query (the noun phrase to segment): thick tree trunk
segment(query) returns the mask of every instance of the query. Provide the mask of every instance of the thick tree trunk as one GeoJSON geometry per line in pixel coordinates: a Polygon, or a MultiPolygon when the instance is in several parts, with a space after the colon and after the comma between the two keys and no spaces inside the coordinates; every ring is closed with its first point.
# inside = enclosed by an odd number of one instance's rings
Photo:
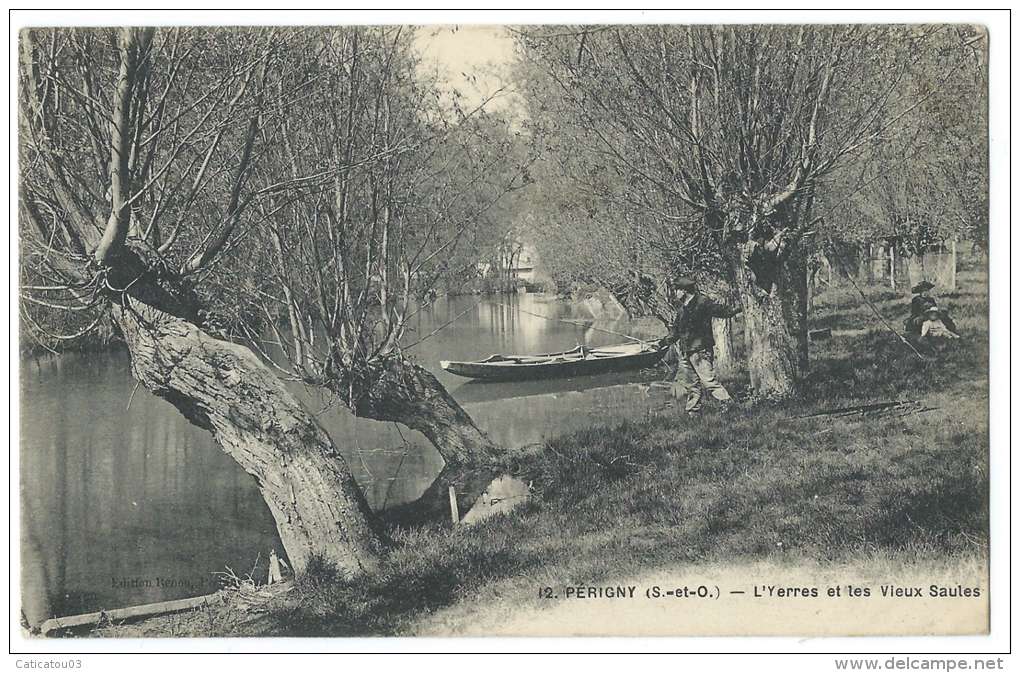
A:
{"type": "Polygon", "coordinates": [[[958,266],[957,243],[955,239],[950,242],[949,261],[948,268],[950,276],[946,285],[950,291],[956,292],[957,286],[957,270],[958,266]]]}
{"type": "Polygon", "coordinates": [[[714,343],[714,363],[717,370],[721,373],[728,374],[734,372],[737,366],[733,351],[733,331],[731,318],[712,318],[712,324],[714,343]]]}
{"type": "Polygon", "coordinates": [[[874,275],[873,258],[873,244],[869,243],[866,246],[861,248],[861,256],[858,261],[857,278],[859,284],[867,286],[872,284],[875,280],[874,275]]]}
{"type": "Polygon", "coordinates": [[[278,377],[247,348],[212,337],[194,324],[187,301],[175,301],[181,294],[145,274],[128,292],[115,297],[111,308],[129,349],[133,375],[143,386],[174,405],[188,420],[211,432],[224,451],[254,477],[278,527],[279,533],[292,566],[300,573],[313,555],[320,555],[350,577],[376,568],[383,546],[371,512],[357,484],[329,436],[300,405],[278,377]]]}
{"type": "MultiPolygon", "coordinates": [[[[392,354],[376,365],[360,385],[353,386],[351,406],[356,415],[382,421],[397,422],[420,432],[433,443],[448,465],[487,464],[498,462],[503,457],[498,448],[477,425],[445,388],[430,372],[398,354],[392,354]]],[[[350,393],[341,383],[333,391],[346,397],[350,393]]]]}
{"type": "Polygon", "coordinates": [[[743,309],[745,337],[747,348],[746,360],[752,388],[756,394],[767,397],[787,397],[795,392],[797,383],[807,363],[807,292],[806,269],[802,258],[780,260],[776,255],[764,251],[761,244],[748,243],[743,245],[734,272],[743,309]]]}
{"type": "Polygon", "coordinates": [[[796,253],[786,260],[783,271],[786,277],[786,282],[783,286],[788,288],[793,295],[789,297],[790,313],[789,323],[793,330],[797,345],[797,349],[799,374],[806,372],[809,364],[809,352],[808,319],[811,309],[811,305],[808,286],[809,280],[807,258],[802,253],[796,253]]]}
{"type": "Polygon", "coordinates": [[[872,271],[871,276],[871,280],[873,283],[881,281],[888,282],[887,274],[888,270],[888,249],[885,244],[881,244],[872,248],[871,260],[870,262],[872,271]]]}

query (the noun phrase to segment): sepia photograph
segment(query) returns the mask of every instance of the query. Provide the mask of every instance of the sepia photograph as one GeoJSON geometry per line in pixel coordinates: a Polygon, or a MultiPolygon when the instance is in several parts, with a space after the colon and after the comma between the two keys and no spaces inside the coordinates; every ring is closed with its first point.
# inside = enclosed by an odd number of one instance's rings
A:
{"type": "Polygon", "coordinates": [[[990,257],[1008,266],[1008,252],[990,245],[989,28],[968,22],[790,21],[780,12],[759,23],[721,12],[716,21],[575,21],[502,23],[410,22],[399,13],[321,25],[233,20],[229,11],[155,22],[73,24],[52,11],[11,34],[15,239],[17,440],[12,444],[14,628],[33,648],[64,641],[237,638],[737,636],[982,636],[990,633],[990,257]]]}

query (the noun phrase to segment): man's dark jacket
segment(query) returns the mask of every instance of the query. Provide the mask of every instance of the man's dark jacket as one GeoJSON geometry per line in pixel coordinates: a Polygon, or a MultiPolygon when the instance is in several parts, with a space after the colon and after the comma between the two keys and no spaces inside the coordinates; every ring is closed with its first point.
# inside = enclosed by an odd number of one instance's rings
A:
{"type": "Polygon", "coordinates": [[[689,354],[701,351],[711,351],[714,345],[711,318],[729,318],[739,313],[739,309],[732,309],[709,299],[697,292],[687,305],[680,304],[668,338],[669,343],[678,343],[682,353],[689,354]]]}
{"type": "Polygon", "coordinates": [[[911,305],[911,318],[915,318],[923,316],[929,308],[937,307],[937,303],[933,298],[919,294],[917,294],[912,298],[911,305]]]}

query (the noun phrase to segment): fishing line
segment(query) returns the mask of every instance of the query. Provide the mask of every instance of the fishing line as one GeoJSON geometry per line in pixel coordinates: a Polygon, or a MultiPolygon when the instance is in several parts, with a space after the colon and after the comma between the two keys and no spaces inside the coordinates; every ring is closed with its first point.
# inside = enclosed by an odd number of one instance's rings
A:
{"type": "Polygon", "coordinates": [[[906,338],[893,328],[877,308],[870,300],[851,274],[849,273],[837,248],[831,239],[827,238],[831,250],[844,275],[851,283],[884,326],[913,352],[921,361],[928,361],[906,338]]]}
{"type": "Polygon", "coordinates": [[[479,299],[476,303],[470,306],[459,313],[453,318],[449,320],[445,323],[428,334],[409,345],[401,348],[401,350],[408,350],[439,333],[441,331],[455,322],[464,315],[475,308],[482,303],[483,299],[479,299]]]}
{"type": "Polygon", "coordinates": [[[551,321],[555,321],[582,327],[632,340],[642,344],[651,343],[647,340],[643,340],[623,333],[596,327],[583,321],[576,321],[559,318],[554,318],[529,311],[520,307],[515,307],[509,306],[500,302],[488,302],[494,305],[513,310],[515,309],[523,313],[536,317],[551,321]]]}

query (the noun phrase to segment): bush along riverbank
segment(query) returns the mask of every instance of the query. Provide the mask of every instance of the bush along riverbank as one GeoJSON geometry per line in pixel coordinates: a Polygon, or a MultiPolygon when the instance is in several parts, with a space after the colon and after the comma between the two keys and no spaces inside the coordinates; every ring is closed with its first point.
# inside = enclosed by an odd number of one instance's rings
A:
{"type": "MultiPolygon", "coordinates": [[[[458,621],[541,606],[540,587],[615,582],[633,574],[668,567],[739,563],[906,566],[956,559],[965,564],[983,565],[988,545],[988,365],[987,299],[979,281],[974,291],[962,291],[945,300],[960,327],[962,339],[944,345],[933,360],[921,361],[879,323],[869,307],[843,293],[817,297],[813,324],[835,327],[833,338],[812,345],[810,372],[799,400],[760,404],[690,418],[679,413],[662,391],[662,410],[648,417],[562,436],[506,465],[509,472],[531,485],[533,498],[523,507],[468,528],[443,522],[412,526],[389,522],[394,547],[379,573],[348,582],[325,564],[315,564],[292,589],[251,612],[227,604],[134,624],[105,626],[93,633],[106,636],[165,635],[362,635],[415,634],[438,619],[455,632],[458,621]],[[825,410],[889,400],[918,402],[863,415],[799,417],[825,410]]],[[[876,294],[877,309],[892,320],[904,312],[904,299],[876,294]]],[[[740,378],[727,382],[739,391],[740,378]]]]}

